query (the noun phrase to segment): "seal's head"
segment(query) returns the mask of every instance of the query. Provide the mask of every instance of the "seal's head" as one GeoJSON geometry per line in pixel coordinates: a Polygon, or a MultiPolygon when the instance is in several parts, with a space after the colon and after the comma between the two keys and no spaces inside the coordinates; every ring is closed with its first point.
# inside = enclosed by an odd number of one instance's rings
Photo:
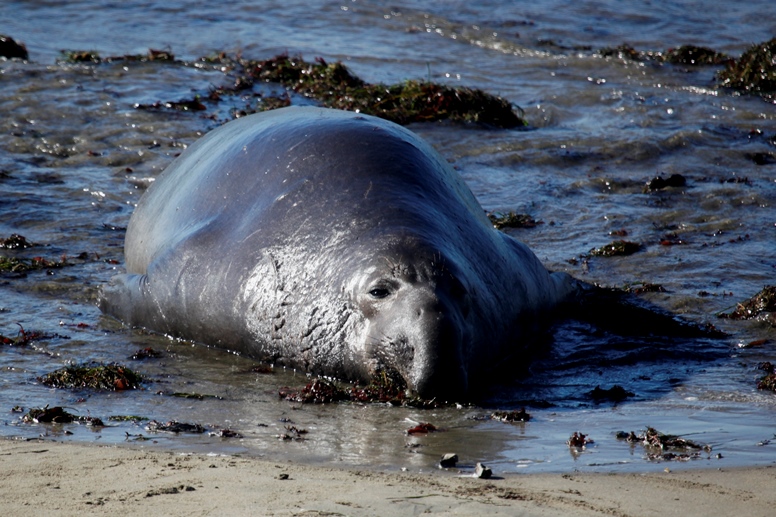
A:
{"type": "Polygon", "coordinates": [[[355,309],[364,320],[360,340],[360,353],[367,376],[372,377],[379,372],[401,377],[409,390],[424,398],[443,397],[447,400],[466,395],[469,388],[469,359],[472,342],[472,303],[469,283],[463,270],[445,253],[413,238],[405,238],[393,242],[380,253],[364,259],[350,288],[350,296],[355,309]]]}

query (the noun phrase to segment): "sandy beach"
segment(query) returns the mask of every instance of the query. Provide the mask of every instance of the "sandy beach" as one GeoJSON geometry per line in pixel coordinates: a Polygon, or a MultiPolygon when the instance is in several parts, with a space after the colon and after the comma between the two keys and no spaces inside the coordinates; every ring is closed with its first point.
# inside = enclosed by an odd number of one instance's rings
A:
{"type": "Polygon", "coordinates": [[[514,474],[485,480],[457,476],[449,472],[415,473],[393,473],[300,465],[229,456],[186,455],[120,447],[40,441],[0,440],[0,514],[9,516],[26,514],[67,515],[117,514],[128,515],[260,515],[280,516],[365,515],[394,516],[419,515],[606,516],[711,516],[744,515],[752,517],[773,515],[776,499],[776,467],[737,469],[669,471],[647,474],[514,474]]]}

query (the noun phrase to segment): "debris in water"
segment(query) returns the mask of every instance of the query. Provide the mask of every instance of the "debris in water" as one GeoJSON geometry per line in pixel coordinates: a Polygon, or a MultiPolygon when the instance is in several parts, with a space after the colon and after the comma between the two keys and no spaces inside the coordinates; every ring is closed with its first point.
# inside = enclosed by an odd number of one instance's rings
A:
{"type": "Polygon", "coordinates": [[[717,76],[721,86],[731,88],[749,94],[758,94],[768,98],[773,98],[776,93],[776,37],[764,43],[753,45],[738,59],[730,61],[724,70],[720,71],[717,76]]]}
{"type": "Polygon", "coordinates": [[[729,313],[722,313],[718,315],[720,318],[737,319],[752,319],[764,312],[776,312],[776,284],[770,286],[766,286],[758,293],[751,298],[743,302],[737,304],[735,309],[729,313]]]}
{"type": "Polygon", "coordinates": [[[102,390],[119,391],[138,388],[142,380],[141,376],[130,369],[116,363],[104,365],[96,363],[87,363],[82,365],[68,366],[45,375],[38,378],[39,381],[48,386],[56,388],[86,388],[102,390]]]}
{"type": "Polygon", "coordinates": [[[429,423],[419,423],[419,424],[407,430],[406,433],[410,435],[415,434],[426,434],[430,432],[434,432],[438,430],[433,424],[429,423]]]}
{"type": "Polygon", "coordinates": [[[537,226],[537,224],[541,224],[541,222],[537,222],[534,218],[527,214],[518,214],[512,211],[505,214],[492,212],[487,214],[492,223],[495,228],[500,230],[504,228],[532,228],[537,226]]]}
{"type": "Polygon", "coordinates": [[[619,256],[625,256],[633,254],[641,250],[642,246],[639,244],[634,242],[622,240],[618,240],[599,248],[590,250],[589,254],[592,256],[608,257],[619,256]]]}
{"type": "Polygon", "coordinates": [[[710,445],[701,445],[687,439],[674,435],[664,434],[651,427],[648,427],[643,435],[638,435],[634,432],[626,433],[622,430],[616,434],[617,439],[625,440],[631,443],[639,443],[645,447],[646,451],[646,459],[653,461],[687,461],[701,457],[701,451],[710,453],[712,449],[710,445]],[[690,452],[673,452],[675,451],[692,451],[690,452]]]}
{"type": "Polygon", "coordinates": [[[570,448],[585,449],[587,444],[594,443],[594,441],[588,438],[588,435],[583,434],[579,432],[574,432],[566,443],[570,448]]]}
{"type": "Polygon", "coordinates": [[[525,408],[521,408],[520,410],[508,411],[494,411],[490,416],[491,419],[496,420],[507,423],[521,422],[525,422],[530,421],[531,415],[526,412],[525,408]]]}
{"type": "Polygon", "coordinates": [[[146,426],[146,430],[150,432],[186,433],[201,434],[205,432],[205,428],[198,424],[184,423],[173,420],[164,423],[154,420],[150,420],[146,426]]]}

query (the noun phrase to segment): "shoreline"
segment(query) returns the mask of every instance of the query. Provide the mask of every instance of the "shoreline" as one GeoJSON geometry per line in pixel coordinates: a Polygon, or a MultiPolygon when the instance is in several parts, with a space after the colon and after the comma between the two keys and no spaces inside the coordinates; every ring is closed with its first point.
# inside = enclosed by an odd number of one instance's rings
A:
{"type": "Polygon", "coordinates": [[[365,515],[402,516],[415,514],[565,516],[652,516],[679,515],[683,517],[725,515],[769,516],[776,505],[776,460],[772,466],[705,470],[695,469],[644,474],[569,473],[559,474],[512,474],[485,480],[445,473],[390,473],[352,468],[313,466],[245,457],[186,454],[121,447],[39,440],[23,441],[0,438],[0,484],[4,487],[0,513],[13,516],[32,509],[54,515],[108,514],[119,511],[125,515],[261,515],[365,515]]]}

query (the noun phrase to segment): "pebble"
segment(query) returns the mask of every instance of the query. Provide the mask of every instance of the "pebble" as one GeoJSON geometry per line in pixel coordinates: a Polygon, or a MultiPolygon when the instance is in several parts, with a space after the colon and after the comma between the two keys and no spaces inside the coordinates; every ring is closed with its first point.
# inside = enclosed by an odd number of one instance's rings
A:
{"type": "Polygon", "coordinates": [[[446,453],[441,459],[439,463],[439,468],[451,468],[456,466],[458,460],[458,456],[453,453],[446,453]]]}
{"type": "Polygon", "coordinates": [[[488,467],[478,462],[475,467],[475,477],[483,479],[489,479],[492,475],[492,470],[488,467]]]}

